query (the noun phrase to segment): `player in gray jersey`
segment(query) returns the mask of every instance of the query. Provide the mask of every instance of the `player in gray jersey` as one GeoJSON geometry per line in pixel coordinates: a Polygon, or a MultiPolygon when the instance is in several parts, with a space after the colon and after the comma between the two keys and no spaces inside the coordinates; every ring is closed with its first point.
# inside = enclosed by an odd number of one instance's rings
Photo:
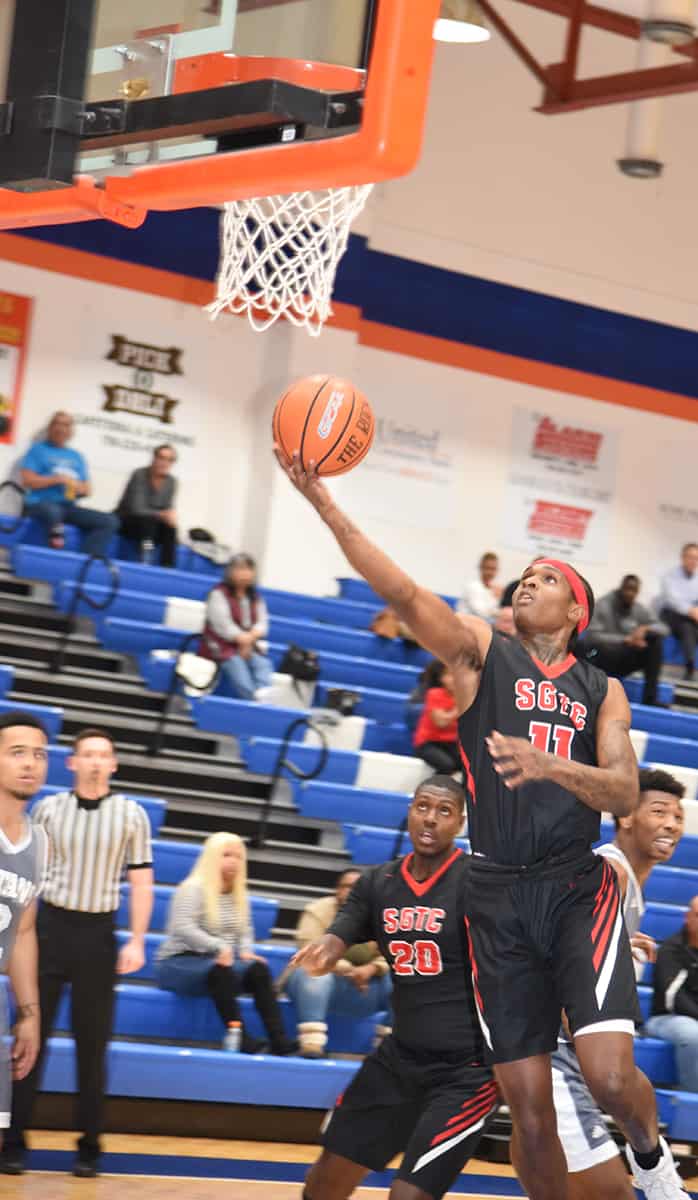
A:
{"type": "MultiPolygon", "coordinates": [[[[685,789],[679,781],[663,770],[642,769],[640,773],[639,805],[631,816],[617,819],[615,840],[600,847],[597,852],[606,858],[618,875],[623,901],[623,913],[636,962],[636,977],[640,980],[646,962],[657,957],[653,940],[639,931],[645,907],[642,890],[654,866],[669,861],[682,835],[684,818],[681,802],[685,789]]],[[[568,1163],[570,1200],[634,1200],[635,1192],[604,1118],[585,1082],[572,1043],[561,1035],[557,1051],[552,1056],[554,1100],[559,1134],[568,1163]]],[[[642,1172],[635,1170],[637,1185],[642,1188],[642,1172]]]]}
{"type": "Polygon", "coordinates": [[[26,804],[45,782],[47,767],[47,734],[41,722],[29,714],[17,710],[0,716],[0,973],[9,977],[15,1001],[16,1021],[12,1046],[8,1046],[9,1022],[8,996],[4,986],[0,988],[0,1132],[10,1124],[12,1079],[23,1079],[33,1067],[39,1049],[40,1025],[36,926],[36,899],[42,887],[48,859],[48,841],[44,831],[35,828],[26,816],[26,804]]]}

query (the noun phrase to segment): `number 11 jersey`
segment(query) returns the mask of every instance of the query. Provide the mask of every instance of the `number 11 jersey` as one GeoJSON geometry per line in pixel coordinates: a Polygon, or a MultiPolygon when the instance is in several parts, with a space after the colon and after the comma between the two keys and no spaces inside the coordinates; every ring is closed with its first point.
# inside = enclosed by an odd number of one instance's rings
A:
{"type": "Polygon", "coordinates": [[[572,859],[583,855],[600,837],[600,815],[578,800],[570,791],[548,780],[533,781],[509,790],[495,770],[485,739],[495,730],[506,736],[529,739],[537,748],[583,764],[596,765],[596,728],[598,713],[607,693],[608,679],[604,672],[571,654],[551,667],[532,657],[519,640],[494,633],[481,675],[479,690],[473,705],[457,721],[461,756],[464,765],[468,812],[468,829],[472,853],[504,865],[527,866],[554,858],[572,859]]]}
{"type": "Polygon", "coordinates": [[[482,1063],[483,1047],[474,1004],[465,924],[466,896],[469,874],[469,858],[457,847],[432,877],[420,883],[414,879],[410,870],[413,855],[369,870],[360,877],[329,930],[348,945],[374,939],[391,967],[393,985],[393,1034],[398,1044],[420,1054],[431,1054],[453,1062],[482,1063]]]}

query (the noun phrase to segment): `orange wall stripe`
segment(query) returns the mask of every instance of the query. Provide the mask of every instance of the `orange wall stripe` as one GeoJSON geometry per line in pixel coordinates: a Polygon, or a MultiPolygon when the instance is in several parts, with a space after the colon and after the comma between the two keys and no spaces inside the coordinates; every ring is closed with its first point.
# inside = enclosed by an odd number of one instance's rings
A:
{"type": "Polygon", "coordinates": [[[541,388],[583,396],[609,403],[670,416],[698,423],[698,399],[537,361],[387,326],[363,319],[361,323],[360,342],[368,346],[445,365],[528,384],[541,388]]]}
{"type": "MultiPolygon", "coordinates": [[[[353,333],[363,345],[423,360],[532,385],[540,388],[582,396],[608,403],[674,417],[694,423],[698,422],[698,399],[606,377],[400,329],[366,320],[357,306],[335,303],[330,326],[353,333]]],[[[27,238],[0,232],[0,259],[74,277],[158,296],[201,307],[213,300],[215,289],[212,282],[27,238]]]]}

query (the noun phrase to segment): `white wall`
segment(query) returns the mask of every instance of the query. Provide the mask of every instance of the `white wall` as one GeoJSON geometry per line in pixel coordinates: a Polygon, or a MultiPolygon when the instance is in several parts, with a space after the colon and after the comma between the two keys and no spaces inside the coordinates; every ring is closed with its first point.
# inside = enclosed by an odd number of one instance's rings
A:
{"type": "MultiPolygon", "coordinates": [[[[538,408],[559,420],[620,432],[620,448],[607,560],[584,567],[596,588],[607,589],[627,570],[637,571],[652,589],[659,565],[672,561],[678,543],[698,533],[698,513],[663,525],[657,508],[662,501],[691,507],[698,425],[421,361],[362,346],[351,333],[328,328],[318,342],[284,324],[259,337],[240,319],[222,318],[214,325],[194,306],[5,263],[0,274],[0,287],[36,298],[17,450],[57,407],[98,413],[103,399],[101,384],[114,377],[115,367],[105,359],[114,333],[157,346],[182,346],[184,376],[163,379],[162,389],[180,397],[181,412],[196,425],[198,446],[180,466],[182,528],[202,523],[234,547],[246,547],[259,557],[262,578],[267,585],[323,593],[332,592],[335,575],[349,572],[329,534],[276,467],[270,454],[272,406],[291,379],[322,370],[352,378],[368,395],[378,415],[398,412],[402,421],[423,430],[438,428],[456,466],[455,502],[444,513],[428,513],[421,528],[394,504],[388,479],[380,505],[360,518],[368,533],[422,582],[443,591],[458,592],[483,549],[500,549],[505,580],[522,568],[525,556],[503,545],[502,528],[514,406],[538,408]]],[[[368,476],[360,470],[330,485],[348,509],[362,511],[368,476]]],[[[123,468],[94,470],[96,506],[113,506],[124,480],[123,468]]],[[[0,468],[5,472],[18,451],[0,447],[0,468]]],[[[157,435],[166,441],[169,427],[161,425],[157,435]]]]}

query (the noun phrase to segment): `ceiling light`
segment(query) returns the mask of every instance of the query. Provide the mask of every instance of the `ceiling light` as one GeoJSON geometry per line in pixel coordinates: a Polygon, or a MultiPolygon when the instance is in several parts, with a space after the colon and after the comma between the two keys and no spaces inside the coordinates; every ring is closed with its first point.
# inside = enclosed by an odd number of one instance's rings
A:
{"type": "Polygon", "coordinates": [[[491,35],[474,0],[442,0],[440,16],[435,25],[434,36],[437,41],[461,44],[483,42],[489,39],[491,35]]]}

